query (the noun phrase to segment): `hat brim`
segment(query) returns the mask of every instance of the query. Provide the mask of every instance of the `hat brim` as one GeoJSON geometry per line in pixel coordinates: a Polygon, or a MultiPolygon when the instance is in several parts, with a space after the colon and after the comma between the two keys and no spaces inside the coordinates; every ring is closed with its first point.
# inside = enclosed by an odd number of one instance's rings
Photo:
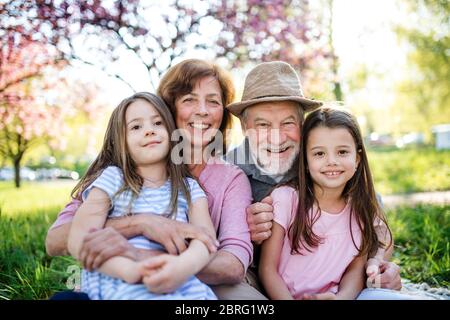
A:
{"type": "Polygon", "coordinates": [[[311,111],[321,106],[322,102],[309,99],[297,96],[272,96],[268,97],[264,97],[235,103],[230,104],[226,107],[234,116],[240,117],[244,109],[255,104],[263,102],[290,101],[297,102],[302,107],[304,111],[311,111]]]}

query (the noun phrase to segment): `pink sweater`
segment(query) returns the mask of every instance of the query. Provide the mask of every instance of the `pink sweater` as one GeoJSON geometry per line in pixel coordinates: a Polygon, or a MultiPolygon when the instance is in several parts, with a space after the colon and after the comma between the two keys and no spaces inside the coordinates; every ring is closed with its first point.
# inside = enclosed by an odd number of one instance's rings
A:
{"type": "MultiPolygon", "coordinates": [[[[246,208],[252,203],[251,187],[247,177],[243,171],[236,166],[225,162],[219,159],[211,159],[201,173],[198,180],[205,191],[207,195],[209,210],[213,224],[217,232],[217,237],[220,243],[219,250],[224,250],[234,255],[243,264],[245,271],[253,258],[253,247],[251,242],[249,229],[246,220],[246,208]]],[[[81,204],[80,200],[72,200],[59,214],[51,228],[55,228],[71,221],[76,211],[81,204]]]]}

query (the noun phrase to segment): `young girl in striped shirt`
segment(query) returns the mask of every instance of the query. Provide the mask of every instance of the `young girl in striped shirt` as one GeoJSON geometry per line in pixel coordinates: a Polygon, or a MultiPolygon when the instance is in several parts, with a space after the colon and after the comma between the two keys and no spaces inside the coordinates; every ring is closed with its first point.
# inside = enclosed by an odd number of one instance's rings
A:
{"type": "MultiPolygon", "coordinates": [[[[183,165],[176,165],[170,161],[170,152],[174,145],[169,136],[176,129],[170,110],[158,96],[148,93],[137,93],[123,101],[119,105],[113,112],[109,122],[100,154],[74,189],[74,193],[81,195],[83,203],[74,217],[69,235],[68,246],[70,253],[76,258],[82,260],[79,254],[83,239],[92,228],[102,228],[108,216],[117,217],[132,214],[156,214],[201,226],[215,239],[215,233],[208,210],[206,195],[195,180],[189,178],[183,165]]],[[[116,256],[106,261],[98,270],[92,271],[83,270],[81,288],[92,300],[144,299],[217,299],[211,289],[194,276],[198,272],[211,260],[212,254],[203,242],[193,239],[189,244],[188,249],[178,255],[163,254],[138,262],[122,256],[116,256]]],[[[162,245],[141,236],[128,239],[132,245],[142,249],[154,249],[164,251],[162,245]]]]}

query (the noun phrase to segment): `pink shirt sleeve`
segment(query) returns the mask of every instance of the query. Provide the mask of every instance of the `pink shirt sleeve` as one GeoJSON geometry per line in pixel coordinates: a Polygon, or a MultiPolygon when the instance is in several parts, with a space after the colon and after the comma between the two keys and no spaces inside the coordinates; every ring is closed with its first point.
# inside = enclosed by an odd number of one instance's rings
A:
{"type": "Polygon", "coordinates": [[[275,189],[271,194],[273,201],[273,207],[274,221],[284,228],[287,233],[290,226],[291,222],[293,218],[293,213],[297,208],[297,202],[298,202],[295,191],[292,187],[283,186],[275,189]]]}
{"type": "MultiPolygon", "coordinates": [[[[244,266],[244,270],[246,271],[253,258],[253,246],[251,242],[250,233],[246,218],[246,209],[252,202],[251,185],[243,171],[239,170],[227,187],[224,197],[218,234],[218,239],[221,245],[218,250],[224,250],[232,254],[238,258],[244,266]]],[[[215,191],[211,190],[212,194],[215,191]]]]}
{"type": "Polygon", "coordinates": [[[77,210],[81,205],[82,201],[75,199],[74,199],[69,203],[65,206],[65,207],[58,215],[56,220],[50,228],[51,229],[53,229],[69,222],[71,222],[77,210]]]}

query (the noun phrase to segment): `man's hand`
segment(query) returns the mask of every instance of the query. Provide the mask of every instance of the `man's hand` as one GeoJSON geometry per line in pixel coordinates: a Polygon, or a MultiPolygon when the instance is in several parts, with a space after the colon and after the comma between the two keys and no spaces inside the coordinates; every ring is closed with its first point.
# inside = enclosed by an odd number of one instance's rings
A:
{"type": "Polygon", "coordinates": [[[272,198],[268,196],[261,201],[253,204],[247,207],[247,221],[251,234],[251,240],[256,244],[260,244],[271,236],[271,232],[273,216],[272,198]]]}
{"type": "Polygon", "coordinates": [[[187,223],[181,222],[152,214],[150,215],[141,215],[142,222],[140,227],[142,235],[147,238],[163,245],[169,254],[176,255],[185,251],[188,246],[186,242],[187,239],[197,239],[203,242],[211,253],[216,252],[219,245],[218,241],[213,236],[208,234],[203,228],[187,223]]]}
{"type": "Polygon", "coordinates": [[[383,261],[380,266],[381,276],[381,287],[383,288],[396,290],[400,290],[402,287],[400,273],[400,267],[394,263],[392,262],[387,261],[383,261]]]}
{"type": "Polygon", "coordinates": [[[372,258],[367,261],[366,267],[367,283],[367,288],[383,288],[396,290],[400,290],[402,286],[401,282],[400,273],[400,268],[395,263],[387,261],[381,261],[375,258],[372,258]]]}
{"type": "Polygon", "coordinates": [[[97,269],[107,260],[115,256],[120,256],[127,257],[136,261],[138,253],[136,248],[128,243],[127,239],[124,237],[117,231],[114,228],[108,227],[103,229],[92,229],[89,234],[87,234],[83,240],[82,246],[80,252],[80,261],[85,269],[90,270],[97,269]]]}
{"type": "Polygon", "coordinates": [[[162,255],[142,261],[139,266],[139,270],[143,277],[143,282],[149,291],[156,293],[169,293],[174,291],[183,284],[185,283],[191,274],[186,272],[189,268],[182,263],[179,256],[175,256],[167,254],[162,254],[162,255]]]}
{"type": "Polygon", "coordinates": [[[366,265],[366,277],[367,275],[366,286],[369,288],[381,287],[381,277],[380,266],[381,262],[379,259],[375,258],[371,258],[367,260],[366,265]]]}

